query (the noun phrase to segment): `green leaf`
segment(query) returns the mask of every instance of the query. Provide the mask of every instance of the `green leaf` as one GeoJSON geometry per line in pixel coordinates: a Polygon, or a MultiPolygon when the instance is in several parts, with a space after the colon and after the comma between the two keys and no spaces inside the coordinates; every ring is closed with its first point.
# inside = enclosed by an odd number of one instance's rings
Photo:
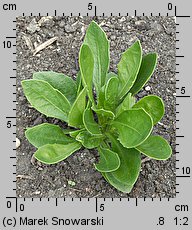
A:
{"type": "Polygon", "coordinates": [[[92,107],[93,112],[94,111],[99,115],[106,118],[113,119],[115,118],[115,116],[113,112],[108,110],[102,109],[104,108],[99,109],[93,106],[92,107]]]}
{"type": "Polygon", "coordinates": [[[82,83],[81,73],[79,70],[77,77],[76,77],[77,91],[77,96],[78,96],[80,92],[81,92],[83,88],[82,83]]]}
{"type": "Polygon", "coordinates": [[[134,84],[130,90],[130,92],[134,95],[142,89],[143,87],[148,81],[152,75],[155,69],[157,62],[157,54],[155,53],[151,53],[144,56],[143,55],[141,66],[139,72],[137,76],[137,78],[134,84]]]}
{"type": "Polygon", "coordinates": [[[115,77],[117,78],[118,77],[115,73],[111,72],[106,75],[106,80],[105,84],[101,87],[98,96],[99,94],[98,101],[98,108],[104,108],[105,106],[104,107],[105,101],[105,91],[107,83],[108,82],[110,78],[115,77]]]}
{"type": "Polygon", "coordinates": [[[86,130],[81,132],[76,136],[76,140],[82,143],[82,144],[85,148],[92,149],[98,147],[103,139],[103,137],[99,136],[92,135],[88,132],[86,130]]]}
{"type": "Polygon", "coordinates": [[[72,138],[76,138],[77,135],[81,132],[85,130],[84,127],[83,129],[71,131],[69,134],[72,138]]]}
{"type": "Polygon", "coordinates": [[[65,135],[63,131],[59,126],[51,124],[45,123],[44,124],[38,125],[31,128],[28,128],[25,133],[26,137],[31,144],[38,148],[44,145],[49,144],[67,144],[75,141],[71,138],[65,135]]]}
{"type": "Polygon", "coordinates": [[[128,93],[120,105],[117,107],[116,112],[116,117],[118,116],[124,111],[131,109],[135,103],[135,97],[133,97],[131,93],[128,93]]]}
{"type": "Polygon", "coordinates": [[[116,107],[118,103],[118,93],[119,79],[116,77],[111,77],[108,81],[105,88],[105,108],[109,110],[112,110],[113,111],[116,107]]]}
{"type": "Polygon", "coordinates": [[[77,97],[74,103],[71,108],[70,112],[69,113],[69,126],[75,127],[77,128],[81,128],[83,125],[83,113],[85,109],[86,103],[86,88],[83,88],[83,89],[77,97]]]}
{"type": "Polygon", "coordinates": [[[75,131],[75,129],[71,128],[73,129],[67,128],[66,129],[62,129],[63,133],[66,134],[71,134],[69,133],[75,131]]]}
{"type": "Polygon", "coordinates": [[[26,80],[22,81],[22,85],[24,92],[25,95],[32,106],[40,112],[44,114],[49,117],[53,117],[67,122],[68,120],[68,114],[71,107],[69,102],[65,96],[59,91],[58,90],[53,88],[49,83],[45,82],[46,81],[31,79],[33,80],[26,80]]]}
{"type": "Polygon", "coordinates": [[[137,77],[141,63],[142,57],[142,50],[141,45],[139,41],[136,41],[132,46],[123,53],[120,61],[118,65],[118,74],[120,82],[119,89],[119,95],[120,99],[122,99],[132,87],[137,77]]]}
{"type": "Polygon", "coordinates": [[[52,71],[45,71],[41,72],[37,72],[33,74],[33,79],[39,80],[43,80],[47,82],[54,88],[60,91],[68,100],[71,104],[75,101],[76,96],[77,92],[77,86],[74,80],[71,78],[61,73],[57,73],[52,71]]]}
{"type": "Polygon", "coordinates": [[[124,147],[128,148],[132,148],[137,146],[139,145],[147,139],[151,132],[153,126],[151,117],[142,109],[133,109],[122,112],[113,122],[112,120],[111,124],[118,130],[119,135],[118,139],[124,147]]]}
{"type": "Polygon", "coordinates": [[[98,171],[103,172],[110,172],[114,171],[118,169],[120,165],[120,161],[119,157],[117,153],[105,148],[99,147],[98,150],[100,155],[100,159],[98,164],[95,164],[95,167],[98,171]]]}
{"type": "Polygon", "coordinates": [[[112,144],[112,150],[118,154],[121,163],[119,168],[115,171],[114,172],[102,173],[103,175],[109,183],[117,189],[125,193],[129,193],[133,187],[139,175],[141,167],[141,154],[135,149],[128,149],[123,147],[114,137],[110,135],[110,140],[112,144]]]}
{"type": "Polygon", "coordinates": [[[73,142],[65,145],[59,144],[49,144],[42,146],[35,152],[34,157],[39,161],[46,164],[54,164],[59,162],[62,161],[68,157],[73,153],[81,148],[81,144],[77,142],[73,142]]]}
{"type": "Polygon", "coordinates": [[[93,103],[94,101],[92,89],[92,84],[94,65],[94,61],[93,56],[91,50],[88,45],[83,44],[81,47],[80,52],[79,58],[79,62],[81,74],[83,81],[84,86],[88,87],[87,88],[87,91],[89,98],[92,102],[93,103]]]}
{"type": "Polygon", "coordinates": [[[97,94],[97,96],[99,92],[101,87],[105,84],[106,75],[108,71],[109,65],[109,42],[107,38],[105,33],[96,22],[92,21],[89,26],[86,32],[84,43],[88,45],[92,52],[94,60],[93,82],[96,89],[97,94]]]}
{"type": "Polygon", "coordinates": [[[151,117],[153,121],[153,125],[157,124],[158,122],[159,121],[160,121],[164,114],[164,104],[161,98],[157,96],[153,95],[150,95],[143,98],[134,105],[133,108],[143,108],[151,117]]]}
{"type": "Polygon", "coordinates": [[[150,136],[147,140],[140,145],[135,148],[145,155],[151,158],[158,160],[164,160],[168,159],[171,155],[172,154],[172,150],[170,146],[166,140],[160,136],[150,136]]]}
{"type": "MultiPolygon", "coordinates": [[[[97,108],[103,108],[104,107],[105,97],[105,89],[106,85],[105,85],[101,87],[98,95],[97,104],[97,108]]],[[[95,105],[94,106],[95,108],[95,105]]]]}
{"type": "Polygon", "coordinates": [[[88,108],[84,110],[83,118],[83,122],[85,127],[90,134],[95,135],[101,135],[101,131],[98,124],[94,119],[92,111],[90,108],[88,108]]]}
{"type": "Polygon", "coordinates": [[[118,78],[118,75],[112,72],[108,72],[110,73],[107,73],[106,78],[106,84],[110,78],[114,77],[118,78]]]}

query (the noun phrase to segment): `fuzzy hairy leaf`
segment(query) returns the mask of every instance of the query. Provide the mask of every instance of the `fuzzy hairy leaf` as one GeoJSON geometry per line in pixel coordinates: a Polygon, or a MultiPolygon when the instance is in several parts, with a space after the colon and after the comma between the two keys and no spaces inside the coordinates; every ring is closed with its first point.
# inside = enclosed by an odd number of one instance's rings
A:
{"type": "Polygon", "coordinates": [[[68,122],[68,114],[71,107],[70,103],[67,99],[61,92],[54,88],[48,83],[44,81],[40,80],[30,79],[32,80],[26,80],[22,81],[22,85],[24,92],[25,95],[32,106],[40,112],[44,114],[49,117],[53,117],[68,122]]]}
{"type": "Polygon", "coordinates": [[[119,157],[117,153],[112,151],[109,149],[101,147],[98,148],[98,149],[100,156],[100,158],[99,163],[95,164],[95,167],[98,171],[103,172],[110,172],[114,171],[118,169],[120,165],[120,161],[119,157]]]}
{"type": "Polygon", "coordinates": [[[62,161],[68,157],[73,153],[81,148],[81,144],[77,142],[73,142],[65,145],[59,144],[49,144],[41,146],[35,153],[34,156],[37,160],[46,164],[54,164],[59,162],[62,161]]]}
{"type": "Polygon", "coordinates": [[[81,47],[80,51],[79,60],[81,74],[81,78],[82,76],[84,86],[86,86],[88,95],[90,100],[91,100],[93,104],[94,101],[92,89],[92,85],[93,83],[92,81],[93,77],[94,63],[93,55],[91,51],[91,50],[88,45],[84,44],[81,47]]]}
{"type": "Polygon", "coordinates": [[[111,124],[118,130],[119,135],[118,139],[124,147],[128,148],[132,148],[137,146],[139,145],[147,139],[151,132],[153,126],[151,117],[142,109],[133,109],[122,112],[113,122],[112,120],[111,124]]]}
{"type": "Polygon", "coordinates": [[[128,149],[123,147],[116,139],[116,138],[111,135],[110,136],[110,140],[112,144],[112,150],[118,154],[121,163],[119,168],[116,171],[112,172],[102,173],[104,177],[109,183],[117,189],[125,193],[129,193],[132,189],[139,175],[141,167],[141,154],[135,149],[128,149]]]}
{"type": "Polygon", "coordinates": [[[85,148],[92,149],[98,147],[103,139],[103,137],[102,136],[98,136],[92,135],[87,131],[86,130],[81,132],[76,136],[76,140],[82,143],[82,144],[85,148]]]}
{"type": "Polygon", "coordinates": [[[83,113],[85,109],[86,103],[86,88],[82,88],[84,89],[80,92],[71,108],[70,112],[69,113],[69,122],[68,120],[69,126],[80,128],[83,126],[83,113]]]}
{"type": "Polygon", "coordinates": [[[98,94],[101,88],[105,83],[106,75],[108,71],[109,65],[109,42],[107,38],[105,33],[98,24],[93,21],[92,21],[89,26],[86,32],[84,43],[88,45],[92,52],[94,60],[93,82],[96,89],[97,94],[98,94]]]}
{"type": "Polygon", "coordinates": [[[85,127],[90,134],[95,135],[102,135],[101,132],[100,128],[98,124],[99,123],[96,123],[94,119],[92,110],[89,108],[88,108],[84,110],[83,117],[83,122],[85,127]]]}
{"type": "Polygon", "coordinates": [[[172,154],[172,150],[170,146],[166,140],[160,136],[150,136],[149,138],[140,145],[135,148],[145,155],[151,158],[158,160],[164,160],[168,159],[171,155],[172,154]]]}
{"type": "Polygon", "coordinates": [[[126,95],[133,85],[137,77],[141,63],[142,57],[142,50],[141,45],[139,41],[136,41],[134,44],[123,53],[120,61],[118,65],[118,74],[120,83],[119,86],[119,96],[121,100],[125,95],[126,95]]]}
{"type": "Polygon", "coordinates": [[[71,78],[61,73],[57,73],[52,71],[45,71],[41,72],[35,72],[33,75],[33,79],[39,80],[43,80],[47,82],[54,88],[60,91],[68,100],[71,104],[75,101],[76,96],[77,92],[77,86],[74,80],[71,78]]]}
{"type": "Polygon", "coordinates": [[[155,53],[151,53],[144,56],[143,55],[141,66],[139,72],[137,76],[137,78],[134,84],[130,90],[130,92],[134,95],[142,89],[143,87],[148,81],[152,75],[155,69],[157,62],[157,54],[155,53]]]}
{"type": "Polygon", "coordinates": [[[134,108],[143,108],[151,117],[153,121],[153,125],[157,124],[158,121],[160,121],[164,114],[164,104],[161,98],[157,96],[153,95],[148,95],[150,96],[147,96],[138,101],[133,107],[134,108]]]}
{"type": "Polygon", "coordinates": [[[44,145],[49,144],[67,144],[75,141],[71,138],[65,135],[64,132],[59,126],[51,124],[45,123],[38,125],[31,128],[28,128],[25,133],[25,135],[29,142],[38,148],[44,145]]]}
{"type": "Polygon", "coordinates": [[[116,112],[116,116],[118,116],[124,111],[131,109],[135,103],[135,97],[133,97],[131,93],[128,93],[120,105],[117,107],[116,112]]]}

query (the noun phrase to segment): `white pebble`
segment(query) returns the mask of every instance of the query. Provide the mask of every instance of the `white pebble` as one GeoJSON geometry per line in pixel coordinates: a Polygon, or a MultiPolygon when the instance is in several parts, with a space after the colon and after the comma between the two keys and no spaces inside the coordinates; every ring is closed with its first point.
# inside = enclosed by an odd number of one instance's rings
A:
{"type": "Polygon", "coordinates": [[[120,22],[122,22],[126,21],[126,18],[124,17],[123,16],[120,20],[120,22]]]}
{"type": "Polygon", "coordinates": [[[34,194],[36,195],[38,195],[42,192],[38,191],[35,191],[34,194]]]}
{"type": "Polygon", "coordinates": [[[145,89],[146,91],[150,91],[151,89],[151,87],[150,86],[146,86],[145,89]]]}
{"type": "Polygon", "coordinates": [[[19,147],[21,143],[19,139],[17,137],[16,139],[16,149],[19,147]]]}

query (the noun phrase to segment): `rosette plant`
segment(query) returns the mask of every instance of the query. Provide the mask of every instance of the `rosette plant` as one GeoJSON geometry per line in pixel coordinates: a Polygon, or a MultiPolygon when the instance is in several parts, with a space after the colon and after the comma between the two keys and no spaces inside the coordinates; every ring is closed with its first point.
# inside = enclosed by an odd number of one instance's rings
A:
{"type": "Polygon", "coordinates": [[[147,96],[136,102],[135,96],[143,87],[153,74],[157,61],[157,53],[151,53],[142,56],[142,49],[139,39],[122,54],[118,67],[118,73],[109,72],[109,42],[105,33],[96,22],[92,21],[87,30],[79,55],[79,64],[80,70],[75,81],[62,73],[50,72],[37,72],[33,74],[33,79],[22,81],[22,86],[26,97],[32,106],[37,110],[48,117],[56,118],[68,124],[68,128],[64,129],[56,125],[46,123],[27,129],[25,134],[29,142],[34,145],[38,150],[33,154],[37,160],[46,164],[54,164],[64,160],[71,155],[83,147],[89,149],[97,148],[99,155],[99,160],[94,166],[112,186],[125,193],[129,193],[133,187],[139,175],[141,167],[141,153],[151,158],[158,160],[165,160],[169,158],[172,151],[167,141],[160,136],[156,136],[152,135],[152,128],[162,119],[164,112],[164,105],[162,100],[159,96],[151,95],[147,96]]]}

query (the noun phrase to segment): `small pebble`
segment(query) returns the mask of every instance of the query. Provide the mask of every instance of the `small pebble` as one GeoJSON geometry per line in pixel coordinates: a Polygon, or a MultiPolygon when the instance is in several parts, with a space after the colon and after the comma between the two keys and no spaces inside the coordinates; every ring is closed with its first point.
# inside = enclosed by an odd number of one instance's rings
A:
{"type": "Polygon", "coordinates": [[[161,32],[163,30],[163,26],[162,28],[161,24],[159,24],[159,23],[155,21],[156,22],[151,23],[151,29],[155,30],[153,31],[161,32]]]}
{"type": "Polygon", "coordinates": [[[17,137],[16,139],[16,149],[19,147],[21,143],[19,139],[17,137]]]}
{"type": "Polygon", "coordinates": [[[77,184],[73,181],[69,180],[68,183],[68,185],[73,186],[75,186],[77,184]]]}
{"type": "Polygon", "coordinates": [[[35,18],[33,18],[29,25],[27,27],[27,31],[31,33],[31,34],[35,33],[35,32],[40,30],[40,28],[35,18]]]}
{"type": "Polygon", "coordinates": [[[141,20],[135,22],[136,27],[140,30],[148,30],[149,29],[149,25],[145,22],[147,21],[141,20]]]}
{"type": "Polygon", "coordinates": [[[114,35],[112,35],[111,38],[111,40],[116,40],[116,36],[114,35]]]}
{"type": "Polygon", "coordinates": [[[68,33],[75,32],[77,28],[73,26],[67,25],[64,27],[66,32],[68,33]]]}
{"type": "Polygon", "coordinates": [[[60,28],[64,28],[64,27],[66,23],[63,21],[61,21],[59,25],[60,28]]]}
{"type": "Polygon", "coordinates": [[[145,89],[145,91],[150,91],[151,89],[151,87],[150,86],[146,86],[145,89]]]}
{"type": "Polygon", "coordinates": [[[35,191],[34,194],[36,195],[38,195],[42,192],[38,191],[35,191]]]}
{"type": "Polygon", "coordinates": [[[127,18],[123,17],[118,21],[123,22],[127,20],[125,19],[127,18]]]}

